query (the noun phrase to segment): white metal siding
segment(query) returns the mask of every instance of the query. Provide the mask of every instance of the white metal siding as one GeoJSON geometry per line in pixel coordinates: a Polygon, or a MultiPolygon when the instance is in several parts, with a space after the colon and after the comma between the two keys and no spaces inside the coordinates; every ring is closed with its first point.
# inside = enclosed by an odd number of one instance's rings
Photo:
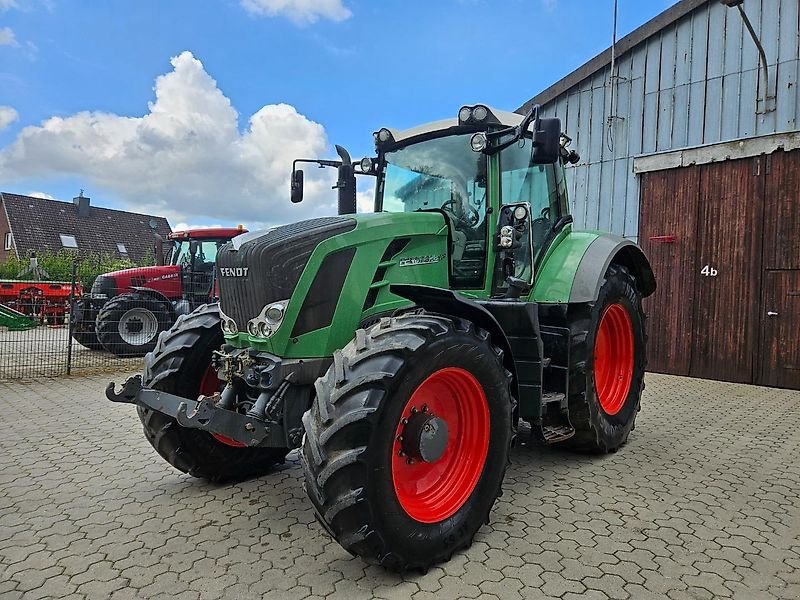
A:
{"type": "Polygon", "coordinates": [[[637,177],[633,172],[633,158],[638,155],[798,129],[798,109],[800,105],[800,27],[797,0],[746,0],[743,5],[765,49],[769,66],[770,86],[773,94],[777,77],[775,111],[756,114],[756,96],[759,83],[758,52],[736,9],[729,9],[716,0],[711,0],[617,58],[614,115],[611,110],[610,64],[543,106],[543,115],[559,117],[582,161],[567,172],[576,226],[603,229],[636,239],[638,234],[639,190],[637,177]]]}

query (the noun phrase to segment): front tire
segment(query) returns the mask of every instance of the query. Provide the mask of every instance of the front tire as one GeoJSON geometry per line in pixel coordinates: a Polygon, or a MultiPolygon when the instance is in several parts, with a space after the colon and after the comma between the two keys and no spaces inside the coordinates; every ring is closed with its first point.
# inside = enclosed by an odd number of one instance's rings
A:
{"type": "MultiPolygon", "coordinates": [[[[255,448],[243,447],[235,441],[215,436],[204,431],[183,428],[172,418],[160,412],[138,406],[137,410],[147,439],[162,458],[182,472],[213,482],[240,480],[268,473],[276,464],[283,462],[290,449],[284,448],[255,448]]],[[[160,337],[155,350],[145,357],[142,385],[195,400],[201,394],[210,395],[219,389],[220,383],[210,365],[213,351],[218,349],[223,342],[218,304],[201,306],[189,315],[181,316],[172,328],[160,337]]]]}
{"type": "Polygon", "coordinates": [[[348,552],[393,570],[426,569],[469,545],[500,494],[514,432],[510,375],[504,367],[500,350],[492,344],[488,332],[474,328],[471,322],[426,314],[412,314],[383,320],[366,330],[357,330],[355,339],[336,354],[327,374],[317,381],[315,401],[303,420],[305,428],[301,458],[305,474],[305,487],[320,522],[348,552]]]}
{"type": "Polygon", "coordinates": [[[136,357],[143,356],[154,349],[159,334],[171,326],[172,318],[165,303],[144,294],[134,292],[120,295],[108,301],[102,308],[97,316],[95,329],[99,343],[109,352],[119,357],[136,357]]]}
{"type": "Polygon", "coordinates": [[[634,428],[643,390],[646,359],[645,315],[642,309],[642,298],[635,279],[626,267],[616,264],[610,264],[597,300],[593,305],[582,305],[573,310],[570,321],[571,332],[569,398],[570,419],[576,431],[575,435],[562,444],[576,450],[593,453],[614,452],[626,443],[630,432],[634,428]]]}

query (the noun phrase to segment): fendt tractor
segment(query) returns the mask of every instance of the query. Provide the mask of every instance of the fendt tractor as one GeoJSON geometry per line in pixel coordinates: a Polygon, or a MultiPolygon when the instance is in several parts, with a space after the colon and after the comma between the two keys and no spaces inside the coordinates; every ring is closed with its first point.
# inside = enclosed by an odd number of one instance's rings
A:
{"type": "Polygon", "coordinates": [[[187,314],[199,306],[208,303],[214,295],[215,275],[215,262],[218,249],[234,237],[247,231],[240,225],[238,228],[211,228],[171,232],[163,244],[160,238],[156,244],[157,266],[126,269],[103,274],[96,278],[89,294],[75,303],[72,330],[73,338],[85,347],[92,349],[104,349],[118,356],[127,357],[143,356],[154,348],[159,333],[170,328],[180,314],[187,314]]]}
{"type": "Polygon", "coordinates": [[[345,149],[336,146],[341,160],[296,160],[292,178],[292,201],[303,199],[303,161],[338,168],[339,216],[313,219],[236,237],[218,252],[220,301],[181,317],[145,358],[143,375],[129,378],[118,393],[110,383],[106,393],[110,400],[136,404],[147,438],[161,456],[179,470],[212,482],[261,475],[299,446],[305,489],[321,524],[348,552],[393,570],[426,569],[468,546],[498,498],[520,420],[528,423],[537,440],[590,452],[614,452],[626,442],[639,409],[645,366],[645,332],[641,299],[655,291],[654,275],[644,253],[630,240],[596,231],[573,231],[568,210],[564,165],[579,160],[561,135],[559,119],[540,118],[536,107],[524,116],[477,105],[461,107],[456,117],[401,131],[385,128],[375,132],[376,155],[353,163],[345,149]],[[375,205],[373,214],[356,214],[355,176],[375,177],[375,205]]]}

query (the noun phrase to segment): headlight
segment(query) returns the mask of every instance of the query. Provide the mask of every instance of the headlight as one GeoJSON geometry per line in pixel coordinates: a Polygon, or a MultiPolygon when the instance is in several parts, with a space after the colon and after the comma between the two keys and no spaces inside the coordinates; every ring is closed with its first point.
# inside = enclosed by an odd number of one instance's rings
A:
{"type": "Polygon", "coordinates": [[[476,133],[471,137],[470,142],[471,147],[474,152],[482,152],[487,147],[488,143],[487,137],[485,133],[480,132],[476,133]]]}
{"type": "Polygon", "coordinates": [[[234,335],[238,333],[238,328],[235,322],[231,319],[227,318],[223,318],[221,326],[224,333],[230,335],[234,335]]]}
{"type": "Polygon", "coordinates": [[[273,333],[270,327],[267,323],[262,321],[258,325],[258,334],[262,337],[268,337],[273,333]]]}
{"type": "Polygon", "coordinates": [[[258,323],[254,321],[249,321],[251,322],[248,322],[247,328],[249,335],[254,336],[254,337],[259,335],[258,323]]]}
{"type": "Polygon", "coordinates": [[[522,220],[526,218],[527,214],[527,209],[523,206],[517,206],[514,210],[514,217],[518,220],[522,220]]]}
{"type": "Polygon", "coordinates": [[[285,311],[284,305],[280,304],[275,304],[268,307],[265,313],[267,320],[272,322],[277,323],[282,320],[285,311]]]}
{"type": "Polygon", "coordinates": [[[472,114],[472,108],[468,107],[469,106],[465,106],[460,109],[458,114],[458,118],[460,122],[467,122],[471,118],[472,114]]]}
{"type": "Polygon", "coordinates": [[[361,170],[365,173],[370,173],[373,167],[373,163],[372,158],[366,157],[360,161],[361,170]]]}
{"type": "Polygon", "coordinates": [[[391,133],[389,129],[383,128],[379,130],[378,135],[378,140],[381,142],[387,142],[392,138],[391,133]]]}

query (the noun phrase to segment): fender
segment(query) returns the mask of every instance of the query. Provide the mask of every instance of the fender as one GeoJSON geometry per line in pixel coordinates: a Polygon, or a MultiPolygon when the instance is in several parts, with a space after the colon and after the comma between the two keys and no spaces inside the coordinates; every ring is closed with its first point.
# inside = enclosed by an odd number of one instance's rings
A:
{"type": "Polygon", "coordinates": [[[536,305],[532,303],[514,302],[505,304],[508,309],[513,305],[528,307],[527,314],[533,316],[529,329],[535,330],[529,332],[537,342],[528,348],[532,361],[526,361],[526,365],[534,362],[538,364],[537,376],[520,380],[511,343],[497,319],[486,307],[479,303],[466,298],[451,290],[413,284],[394,284],[389,287],[392,293],[410,300],[420,307],[432,312],[466,319],[489,332],[492,337],[492,341],[502,349],[504,366],[512,373],[512,394],[519,400],[523,410],[529,405],[538,405],[541,395],[541,342],[538,338],[538,322],[536,305]],[[520,392],[524,393],[520,399],[520,392]]]}
{"type": "Polygon", "coordinates": [[[656,289],[655,277],[649,262],[641,249],[633,241],[616,235],[593,231],[578,231],[567,234],[546,256],[537,274],[531,299],[539,303],[560,304],[592,302],[597,299],[608,266],[613,262],[620,264],[628,268],[635,278],[643,297],[651,295],[656,289]]]}
{"type": "Polygon", "coordinates": [[[575,273],[575,277],[570,295],[570,303],[591,302],[597,299],[601,287],[604,281],[605,273],[612,262],[626,266],[636,280],[643,298],[652,294],[656,288],[656,281],[650,264],[641,248],[630,240],[613,234],[603,234],[590,244],[582,258],[575,273]]]}
{"type": "Polygon", "coordinates": [[[158,301],[162,302],[166,305],[173,320],[177,318],[174,305],[166,296],[154,289],[145,287],[131,287],[130,289],[140,294],[151,298],[158,301]]]}

